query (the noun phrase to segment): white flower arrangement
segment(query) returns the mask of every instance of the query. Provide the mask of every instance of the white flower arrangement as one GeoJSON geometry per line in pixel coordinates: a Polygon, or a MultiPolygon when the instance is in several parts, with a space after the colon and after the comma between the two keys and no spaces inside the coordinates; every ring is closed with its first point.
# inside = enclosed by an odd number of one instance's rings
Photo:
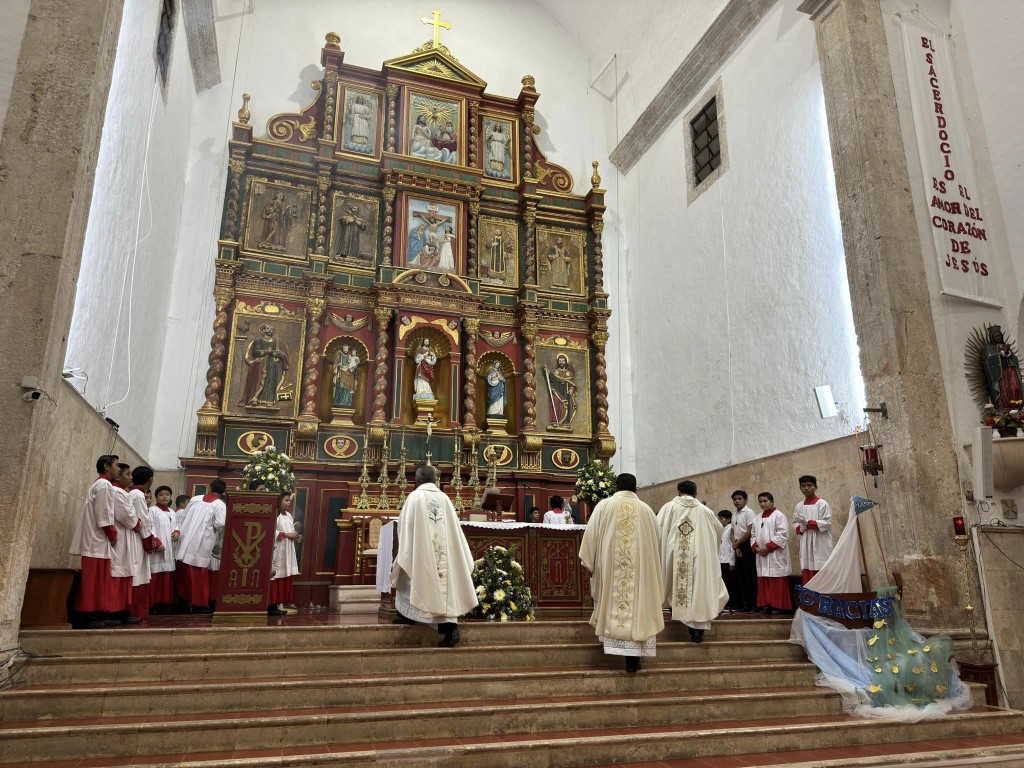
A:
{"type": "Polygon", "coordinates": [[[243,467],[242,474],[245,487],[256,481],[264,483],[267,491],[293,491],[295,484],[295,476],[291,469],[290,459],[287,454],[278,452],[274,446],[268,446],[265,450],[252,454],[249,462],[243,467]]]}
{"type": "Polygon", "coordinates": [[[615,475],[611,468],[599,460],[593,460],[579,470],[575,490],[577,499],[592,505],[614,493],[615,475]]]}
{"type": "Polygon", "coordinates": [[[475,560],[472,576],[480,603],[471,615],[475,618],[481,618],[491,621],[534,621],[534,611],[532,595],[526,581],[522,566],[514,560],[515,547],[508,549],[496,545],[488,548],[482,558],[475,560]]]}

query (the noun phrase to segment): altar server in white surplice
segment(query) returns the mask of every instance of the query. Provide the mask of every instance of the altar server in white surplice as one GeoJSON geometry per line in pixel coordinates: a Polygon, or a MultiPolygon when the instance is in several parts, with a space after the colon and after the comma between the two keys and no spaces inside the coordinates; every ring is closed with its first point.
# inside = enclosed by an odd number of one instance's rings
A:
{"type": "Polygon", "coordinates": [[[664,606],[671,608],[672,618],[687,625],[691,640],[696,643],[702,642],[704,633],[723,610],[729,599],[728,591],[723,580],[718,557],[723,528],[713,511],[702,504],[695,497],[697,490],[695,482],[684,480],[678,484],[677,489],[680,495],[663,506],[657,516],[661,549],[664,590],[664,606]]]}
{"type": "Polygon", "coordinates": [[[299,537],[292,514],[294,503],[294,495],[290,492],[282,492],[279,497],[279,513],[276,524],[276,532],[272,562],[272,574],[270,584],[268,603],[268,615],[286,615],[286,611],[279,604],[292,602],[294,593],[294,578],[299,572],[298,560],[296,552],[296,541],[299,537]]]}
{"type": "Polygon", "coordinates": [[[162,544],[154,534],[153,518],[146,500],[146,494],[152,485],[154,473],[149,466],[137,466],[132,471],[133,486],[128,495],[136,516],[141,524],[137,532],[138,540],[137,547],[133,548],[132,568],[133,572],[133,585],[131,617],[142,620],[148,618],[151,604],[150,584],[151,576],[149,553],[158,548],[162,548],[162,544]]]}
{"type": "Polygon", "coordinates": [[[828,502],[817,497],[817,480],[812,474],[799,477],[800,490],[804,495],[804,500],[796,505],[793,516],[793,524],[800,541],[800,560],[802,583],[806,584],[824,565],[833,551],[833,541],[831,527],[832,512],[828,502]]]}
{"type": "Polygon", "coordinates": [[[473,558],[451,501],[437,486],[438,472],[432,465],[423,465],[416,469],[416,488],[408,497],[401,511],[398,522],[398,552],[391,571],[391,579],[396,595],[397,623],[421,623],[435,625],[442,637],[439,647],[454,647],[460,640],[457,619],[475,608],[479,603],[472,579],[473,558]]]}
{"type": "Polygon", "coordinates": [[[119,472],[118,479],[114,486],[114,517],[117,534],[111,566],[111,575],[123,585],[121,589],[126,598],[126,602],[121,611],[121,622],[128,624],[138,624],[142,621],[130,616],[133,592],[132,586],[136,566],[143,554],[142,543],[138,535],[142,522],[137,516],[128,492],[132,485],[131,469],[128,464],[118,463],[119,472]]]}
{"type": "Polygon", "coordinates": [[[182,575],[179,584],[181,595],[191,605],[195,612],[208,611],[211,597],[209,573],[215,558],[214,551],[221,546],[226,516],[226,505],[222,498],[227,486],[222,479],[218,478],[210,482],[208,494],[192,497],[181,517],[179,545],[174,554],[178,562],[177,569],[182,575]]]}
{"type": "Polygon", "coordinates": [[[662,571],[656,519],[652,510],[636,496],[636,477],[630,474],[620,474],[616,480],[617,493],[599,502],[588,520],[580,551],[581,562],[590,573],[594,608],[590,621],[606,654],[624,656],[627,673],[640,670],[641,656],[656,656],[656,636],[664,627],[662,607],[662,571]]]}
{"type": "Polygon", "coordinates": [[[150,590],[150,602],[153,607],[159,606],[156,612],[165,612],[174,602],[174,573],[175,569],[174,548],[179,532],[175,512],[170,506],[173,496],[172,488],[164,485],[157,488],[155,492],[156,504],[149,509],[153,523],[154,535],[163,544],[163,549],[149,553],[151,575],[150,590]]]}

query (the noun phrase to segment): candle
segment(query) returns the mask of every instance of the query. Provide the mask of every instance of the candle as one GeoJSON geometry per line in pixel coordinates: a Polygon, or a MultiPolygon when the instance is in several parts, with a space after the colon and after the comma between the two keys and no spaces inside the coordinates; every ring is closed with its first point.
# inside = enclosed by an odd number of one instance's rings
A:
{"type": "Polygon", "coordinates": [[[966,530],[965,521],[962,516],[957,516],[953,518],[953,521],[955,536],[966,536],[966,530]]]}

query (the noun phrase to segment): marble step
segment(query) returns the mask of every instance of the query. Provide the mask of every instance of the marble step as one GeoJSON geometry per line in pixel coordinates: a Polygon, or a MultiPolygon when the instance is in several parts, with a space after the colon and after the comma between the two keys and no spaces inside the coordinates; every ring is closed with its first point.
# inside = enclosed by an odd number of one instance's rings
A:
{"type": "MultiPolygon", "coordinates": [[[[331,649],[436,644],[436,635],[426,629],[406,626],[368,624],[364,625],[295,627],[268,626],[248,627],[210,627],[179,629],[30,630],[20,633],[20,643],[26,651],[43,656],[100,653],[156,653],[170,649],[176,652],[199,651],[284,650],[327,648],[331,649]]],[[[502,643],[513,637],[527,643],[557,643],[594,641],[594,629],[586,621],[539,621],[527,623],[464,622],[460,627],[465,643],[502,643]]],[[[708,640],[779,640],[789,638],[791,618],[726,619],[714,622],[706,636],[708,640]]],[[[658,641],[682,641],[688,638],[687,629],[677,622],[668,622],[658,641]]]]}
{"type": "Polygon", "coordinates": [[[566,670],[560,669],[503,670],[499,676],[491,672],[448,672],[437,674],[315,676],[306,678],[226,681],[178,680],[170,683],[122,682],[64,687],[20,687],[0,692],[0,723],[88,718],[239,712],[267,707],[278,709],[310,709],[351,706],[384,706],[442,701],[470,701],[508,696],[514,700],[550,695],[555,690],[562,696],[589,696],[698,691],[708,689],[724,691],[755,688],[813,686],[817,671],[808,661],[763,663],[747,666],[730,663],[681,665],[647,664],[639,675],[626,675],[620,668],[566,670]]]}
{"type": "MultiPolygon", "coordinates": [[[[914,724],[885,720],[854,719],[843,715],[810,716],[796,719],[770,719],[670,725],[663,727],[621,727],[588,732],[575,730],[456,739],[443,737],[411,741],[382,740],[289,749],[281,747],[262,750],[245,746],[205,753],[148,756],[87,760],[91,768],[146,764],[150,768],[409,768],[413,766],[442,765],[446,768],[523,768],[566,768],[748,754],[752,749],[764,754],[825,747],[872,745],[1021,733],[1024,728],[1024,718],[1020,713],[983,708],[914,724]]],[[[47,768],[75,768],[84,762],[76,757],[46,763],[47,768]]]]}
{"type": "Polygon", "coordinates": [[[452,701],[413,706],[339,708],[315,711],[244,712],[233,715],[163,719],[143,715],[124,722],[107,720],[86,724],[15,724],[0,726],[0,754],[33,760],[203,753],[239,749],[297,749],[332,744],[358,744],[370,738],[398,742],[440,738],[457,739],[576,730],[581,731],[629,727],[663,727],[691,723],[709,724],[716,721],[755,720],[762,711],[786,718],[841,714],[841,698],[832,692],[811,687],[777,691],[743,690],[732,692],[709,691],[680,695],[675,693],[541,698],[518,701],[507,698],[473,702],[452,701]]]}
{"type": "MultiPolygon", "coordinates": [[[[18,680],[23,685],[56,685],[106,682],[179,680],[280,678],[351,673],[369,674],[483,670],[490,671],[545,667],[608,669],[621,666],[621,658],[605,655],[597,642],[590,643],[481,645],[464,643],[457,648],[409,647],[187,653],[166,651],[158,654],[35,656],[19,673],[18,680]]],[[[748,664],[769,661],[805,661],[803,649],[784,640],[761,641],[733,640],[723,641],[657,643],[657,664],[725,662],[748,664]]],[[[435,642],[438,636],[425,628],[411,627],[406,631],[430,634],[435,642]]]]}

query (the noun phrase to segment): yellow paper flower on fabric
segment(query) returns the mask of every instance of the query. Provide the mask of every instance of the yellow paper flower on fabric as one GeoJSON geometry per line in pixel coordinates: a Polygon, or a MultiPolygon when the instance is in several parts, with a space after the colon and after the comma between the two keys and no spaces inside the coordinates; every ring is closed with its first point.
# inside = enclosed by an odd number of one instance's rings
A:
{"type": "Polygon", "coordinates": [[[869,685],[867,689],[869,693],[877,693],[882,690],[882,687],[878,685],[869,685]]]}
{"type": "Polygon", "coordinates": [[[879,640],[879,636],[876,634],[867,641],[868,646],[872,646],[879,640]]]}
{"type": "Polygon", "coordinates": [[[877,673],[882,673],[882,669],[880,666],[876,666],[875,668],[874,666],[874,672],[877,673]]]}
{"type": "Polygon", "coordinates": [[[909,649],[905,652],[909,655],[913,655],[917,654],[917,650],[915,649],[909,649]]]}
{"type": "Polygon", "coordinates": [[[870,657],[866,659],[869,662],[875,662],[879,661],[879,657],[870,657]]]}
{"type": "Polygon", "coordinates": [[[931,672],[936,673],[938,672],[938,668],[937,663],[933,662],[932,662],[929,667],[931,672]]]}
{"type": "Polygon", "coordinates": [[[904,689],[908,694],[913,692],[917,685],[913,684],[908,684],[904,686],[904,689]]]}
{"type": "Polygon", "coordinates": [[[890,637],[887,641],[889,645],[894,645],[896,644],[896,640],[894,637],[890,637]]]}
{"type": "Polygon", "coordinates": [[[936,692],[940,694],[945,693],[947,689],[946,685],[939,684],[937,685],[936,686],[936,692]]]}
{"type": "Polygon", "coordinates": [[[922,649],[925,653],[930,652],[930,651],[932,647],[931,645],[924,645],[922,649]]]}
{"type": "Polygon", "coordinates": [[[873,625],[875,629],[879,629],[887,625],[887,621],[885,619],[881,619],[875,621],[873,625]]]}
{"type": "Polygon", "coordinates": [[[891,668],[891,672],[894,674],[898,674],[899,673],[899,669],[898,665],[894,664],[893,664],[891,668]]]}
{"type": "Polygon", "coordinates": [[[896,659],[898,655],[891,653],[887,653],[886,656],[890,661],[896,659]]]}
{"type": "Polygon", "coordinates": [[[912,670],[911,670],[913,674],[917,675],[921,674],[924,670],[920,667],[912,667],[912,670]]]}

